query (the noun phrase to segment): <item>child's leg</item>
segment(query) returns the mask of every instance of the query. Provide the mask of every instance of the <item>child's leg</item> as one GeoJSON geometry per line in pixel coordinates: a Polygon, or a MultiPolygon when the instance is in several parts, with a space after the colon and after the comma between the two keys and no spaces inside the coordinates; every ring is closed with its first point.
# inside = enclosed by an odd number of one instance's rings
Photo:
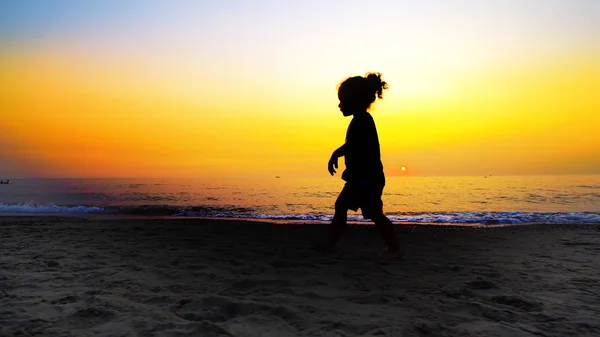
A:
{"type": "Polygon", "coordinates": [[[333,249],[339,241],[346,226],[347,220],[347,213],[349,209],[359,209],[354,205],[355,201],[354,191],[350,185],[346,184],[340,193],[335,203],[335,213],[329,227],[329,231],[327,240],[324,247],[329,250],[333,250],[333,249]]]}
{"type": "Polygon", "coordinates": [[[329,231],[328,238],[325,244],[326,248],[333,249],[336,245],[341,237],[344,230],[346,226],[347,220],[347,211],[349,210],[336,202],[335,213],[329,227],[329,231]]]}
{"type": "Polygon", "coordinates": [[[388,247],[388,252],[395,253],[401,252],[401,248],[398,243],[393,224],[383,213],[383,203],[381,199],[384,185],[380,186],[364,186],[361,201],[363,216],[366,219],[371,219],[375,224],[382,235],[388,247]]]}
{"type": "Polygon", "coordinates": [[[400,253],[401,251],[395,232],[393,224],[382,212],[372,217],[372,219],[375,223],[376,226],[383,236],[386,243],[388,247],[388,252],[395,253],[400,253]]]}

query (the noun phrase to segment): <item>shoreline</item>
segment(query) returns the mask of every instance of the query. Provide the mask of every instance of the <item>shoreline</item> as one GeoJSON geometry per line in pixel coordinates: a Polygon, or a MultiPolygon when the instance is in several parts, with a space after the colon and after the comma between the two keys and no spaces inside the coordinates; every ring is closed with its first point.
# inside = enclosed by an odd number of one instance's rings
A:
{"type": "MultiPolygon", "coordinates": [[[[331,222],[328,220],[314,220],[292,219],[239,217],[218,217],[196,216],[160,215],[137,215],[115,214],[67,213],[0,213],[0,220],[3,218],[49,218],[80,219],[88,221],[116,221],[139,220],[197,220],[234,221],[256,223],[268,223],[286,225],[296,225],[300,224],[313,225],[325,225],[331,222]]],[[[489,228],[502,227],[529,226],[544,225],[542,226],[557,225],[598,226],[600,223],[571,223],[551,222],[505,223],[478,223],[426,222],[392,221],[394,225],[407,226],[424,226],[457,227],[489,228]]],[[[350,220],[346,222],[350,225],[360,225],[371,226],[375,224],[371,221],[354,221],[350,220]]]]}

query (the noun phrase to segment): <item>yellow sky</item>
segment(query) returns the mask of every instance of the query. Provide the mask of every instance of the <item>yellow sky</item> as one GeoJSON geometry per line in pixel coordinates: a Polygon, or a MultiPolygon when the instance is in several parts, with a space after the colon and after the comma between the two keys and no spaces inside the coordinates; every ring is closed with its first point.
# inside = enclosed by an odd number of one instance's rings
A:
{"type": "MultiPolygon", "coordinates": [[[[343,142],[348,120],[337,109],[336,84],[346,76],[380,70],[391,86],[384,99],[373,108],[387,174],[426,175],[600,173],[600,90],[600,47],[575,34],[559,44],[538,45],[534,39],[507,43],[511,36],[494,35],[496,40],[477,39],[473,43],[462,29],[451,33],[455,41],[441,35],[445,27],[437,27],[437,34],[425,31],[403,42],[382,33],[373,44],[362,45],[368,34],[353,35],[360,43],[347,38],[348,30],[333,25],[326,35],[301,36],[304,42],[288,48],[285,41],[261,31],[253,40],[199,44],[140,43],[129,46],[122,40],[93,41],[59,34],[34,41],[20,39],[0,45],[0,165],[0,176],[123,177],[233,175],[326,175],[326,163],[332,151],[343,142]]],[[[291,31],[284,37],[295,38],[291,31]]]]}

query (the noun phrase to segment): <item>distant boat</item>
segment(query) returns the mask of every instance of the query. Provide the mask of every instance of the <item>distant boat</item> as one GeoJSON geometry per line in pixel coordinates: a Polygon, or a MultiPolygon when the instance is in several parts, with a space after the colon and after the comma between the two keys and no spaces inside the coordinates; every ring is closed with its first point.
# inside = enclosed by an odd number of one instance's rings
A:
{"type": "Polygon", "coordinates": [[[275,178],[281,178],[281,176],[275,176],[275,178]]]}
{"type": "Polygon", "coordinates": [[[0,180],[0,184],[9,184],[10,182],[10,180],[5,180],[7,181],[0,180]]]}

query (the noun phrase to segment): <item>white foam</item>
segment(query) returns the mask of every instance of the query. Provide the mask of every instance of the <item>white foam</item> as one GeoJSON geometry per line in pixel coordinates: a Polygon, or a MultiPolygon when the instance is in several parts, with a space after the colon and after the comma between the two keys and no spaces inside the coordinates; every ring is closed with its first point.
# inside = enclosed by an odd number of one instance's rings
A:
{"type": "Polygon", "coordinates": [[[59,206],[52,203],[47,204],[43,205],[39,205],[34,203],[18,204],[10,204],[0,203],[0,213],[105,213],[104,208],[92,206],[59,206]]]}
{"type": "Polygon", "coordinates": [[[415,222],[438,223],[488,223],[511,224],[538,223],[600,223],[600,214],[596,213],[553,213],[531,212],[461,212],[459,213],[433,213],[413,214],[393,215],[388,217],[393,221],[398,222],[415,222]]]}
{"type": "MultiPolygon", "coordinates": [[[[388,215],[389,219],[394,222],[419,223],[460,224],[511,224],[550,223],[577,223],[600,224],[600,214],[596,213],[539,213],[517,212],[458,212],[454,213],[424,213],[393,215],[388,215]]],[[[233,216],[221,213],[214,216],[217,217],[235,217],[281,220],[327,221],[332,219],[332,214],[304,214],[270,215],[260,214],[251,216],[245,215],[233,216]]],[[[360,215],[348,214],[348,220],[355,222],[370,222],[360,215]]]]}
{"type": "MultiPolygon", "coordinates": [[[[413,213],[387,214],[392,222],[419,223],[460,224],[512,224],[545,223],[588,223],[600,224],[600,213],[581,212],[577,213],[512,212],[442,212],[438,213],[413,213]]],[[[0,213],[15,213],[19,214],[32,213],[54,213],[129,214],[143,215],[145,210],[148,215],[155,215],[152,210],[148,211],[144,206],[133,206],[118,210],[94,206],[60,206],[53,203],[42,205],[31,202],[24,204],[12,204],[0,203],[0,213]]],[[[249,218],[270,220],[317,221],[330,221],[333,215],[320,213],[308,214],[261,214],[246,210],[241,212],[235,208],[230,210],[208,208],[204,210],[190,211],[176,207],[172,207],[172,216],[188,216],[235,218],[249,218]]],[[[360,215],[352,213],[348,215],[348,221],[359,222],[369,222],[360,215]]],[[[162,211],[164,207],[169,211],[171,206],[159,207],[162,211]]],[[[169,212],[162,214],[168,216],[169,212]]]]}

